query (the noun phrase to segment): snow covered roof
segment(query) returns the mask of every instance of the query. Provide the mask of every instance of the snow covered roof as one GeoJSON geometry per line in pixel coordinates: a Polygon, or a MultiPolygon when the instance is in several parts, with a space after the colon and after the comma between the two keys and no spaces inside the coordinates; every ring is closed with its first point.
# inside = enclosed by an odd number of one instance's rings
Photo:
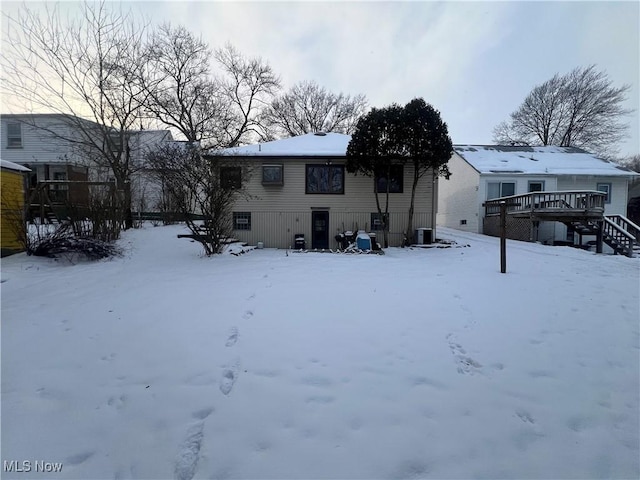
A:
{"type": "Polygon", "coordinates": [[[485,174],[496,173],[500,174],[509,173],[516,174],[569,175],[620,176],[631,177],[639,175],[611,161],[605,160],[576,147],[539,146],[532,147],[517,146],[456,145],[453,150],[480,173],[485,174]]]}
{"type": "Polygon", "coordinates": [[[301,156],[345,156],[347,147],[351,139],[350,135],[335,133],[330,133],[318,132],[257,144],[237,147],[220,150],[209,150],[209,154],[245,156],[261,156],[265,157],[282,156],[290,156],[294,157],[301,156]]]}
{"type": "Polygon", "coordinates": [[[4,169],[13,170],[23,172],[27,172],[32,171],[28,168],[23,166],[16,163],[4,160],[0,160],[0,167],[4,169]]]}

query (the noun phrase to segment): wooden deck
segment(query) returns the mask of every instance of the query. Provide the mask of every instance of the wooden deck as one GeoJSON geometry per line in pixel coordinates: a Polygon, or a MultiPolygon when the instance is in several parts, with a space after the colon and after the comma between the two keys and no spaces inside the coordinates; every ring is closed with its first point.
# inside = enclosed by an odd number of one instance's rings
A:
{"type": "Polygon", "coordinates": [[[490,200],[484,203],[486,216],[500,216],[500,204],[505,203],[507,215],[519,218],[528,218],[534,221],[556,221],[563,222],[579,220],[595,220],[602,219],[604,215],[604,204],[606,193],[594,191],[554,191],[552,192],[533,192],[525,194],[499,198],[490,200]]]}
{"type": "Polygon", "coordinates": [[[596,253],[602,253],[602,244],[606,242],[616,253],[632,257],[640,250],[640,227],[621,215],[604,216],[605,193],[596,191],[554,191],[550,192],[536,192],[493,199],[484,203],[485,215],[495,223],[496,217],[500,217],[502,206],[507,216],[499,221],[506,222],[506,217],[517,219],[525,219],[529,221],[532,242],[537,239],[537,226],[541,221],[560,222],[579,235],[578,246],[582,246],[582,239],[584,235],[596,237],[596,253]]]}

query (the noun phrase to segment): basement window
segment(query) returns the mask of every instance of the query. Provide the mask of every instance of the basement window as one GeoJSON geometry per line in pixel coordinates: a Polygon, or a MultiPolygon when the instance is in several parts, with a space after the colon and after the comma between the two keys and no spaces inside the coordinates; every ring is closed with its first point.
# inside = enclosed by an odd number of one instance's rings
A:
{"type": "Polygon", "coordinates": [[[251,212],[233,212],[233,218],[234,230],[240,230],[251,231],[251,212]]]}
{"type": "Polygon", "coordinates": [[[371,231],[382,231],[384,223],[385,230],[389,231],[389,217],[387,213],[386,218],[387,222],[383,222],[384,218],[385,218],[385,214],[380,214],[376,212],[371,214],[371,231]]]}

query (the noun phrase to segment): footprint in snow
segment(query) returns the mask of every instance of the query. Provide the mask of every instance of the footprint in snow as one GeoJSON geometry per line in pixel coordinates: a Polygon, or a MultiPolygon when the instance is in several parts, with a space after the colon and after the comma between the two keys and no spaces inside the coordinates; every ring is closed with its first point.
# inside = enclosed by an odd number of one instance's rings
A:
{"type": "Polygon", "coordinates": [[[466,354],[466,350],[459,344],[452,340],[453,334],[448,334],[446,338],[449,342],[449,346],[458,366],[457,369],[458,373],[472,375],[479,372],[482,367],[482,365],[466,354]]]}
{"type": "Polygon", "coordinates": [[[192,417],[199,420],[205,420],[214,410],[215,409],[211,407],[208,407],[198,410],[193,413],[192,412],[192,417]]]}
{"type": "Polygon", "coordinates": [[[107,404],[112,407],[118,409],[116,410],[121,410],[125,405],[127,399],[126,395],[121,395],[119,396],[113,396],[108,399],[107,404]]]}
{"type": "Polygon", "coordinates": [[[238,339],[238,331],[237,327],[232,327],[230,331],[230,334],[226,342],[226,347],[230,347],[236,344],[236,343],[238,339]]]}
{"type": "Polygon", "coordinates": [[[248,319],[252,317],[253,315],[253,311],[249,310],[248,310],[243,314],[243,318],[245,319],[248,319]]]}
{"type": "Polygon", "coordinates": [[[234,370],[230,369],[225,369],[222,378],[220,382],[220,390],[224,395],[228,395],[232,390],[236,380],[237,380],[237,374],[234,370]]]}
{"type": "Polygon", "coordinates": [[[204,422],[198,422],[189,429],[178,454],[174,468],[176,480],[192,480],[195,475],[197,469],[197,465],[200,458],[200,452],[202,443],[204,436],[204,422]]]}
{"type": "Polygon", "coordinates": [[[535,420],[528,412],[524,411],[520,410],[522,411],[517,411],[516,414],[524,423],[535,424],[535,420]]]}
{"type": "Polygon", "coordinates": [[[87,460],[92,456],[93,456],[95,452],[91,451],[86,451],[88,452],[83,452],[66,458],[64,463],[66,464],[73,465],[78,465],[83,463],[87,460]]]}

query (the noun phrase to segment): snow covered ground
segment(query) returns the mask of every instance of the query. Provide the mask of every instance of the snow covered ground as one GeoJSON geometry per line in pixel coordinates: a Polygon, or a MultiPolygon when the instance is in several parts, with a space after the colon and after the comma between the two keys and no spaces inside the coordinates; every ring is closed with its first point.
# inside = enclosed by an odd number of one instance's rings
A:
{"type": "Polygon", "coordinates": [[[184,227],[174,226],[125,231],[121,243],[128,250],[124,257],[101,262],[72,264],[22,255],[2,259],[2,478],[312,479],[455,478],[639,478],[639,462],[639,283],[640,260],[512,241],[508,242],[508,274],[499,274],[498,239],[442,229],[438,235],[458,241],[458,249],[388,249],[385,255],[349,255],[256,250],[237,256],[201,257],[199,245],[175,237],[184,227]],[[60,473],[37,473],[35,462],[62,462],[60,473]]]}

